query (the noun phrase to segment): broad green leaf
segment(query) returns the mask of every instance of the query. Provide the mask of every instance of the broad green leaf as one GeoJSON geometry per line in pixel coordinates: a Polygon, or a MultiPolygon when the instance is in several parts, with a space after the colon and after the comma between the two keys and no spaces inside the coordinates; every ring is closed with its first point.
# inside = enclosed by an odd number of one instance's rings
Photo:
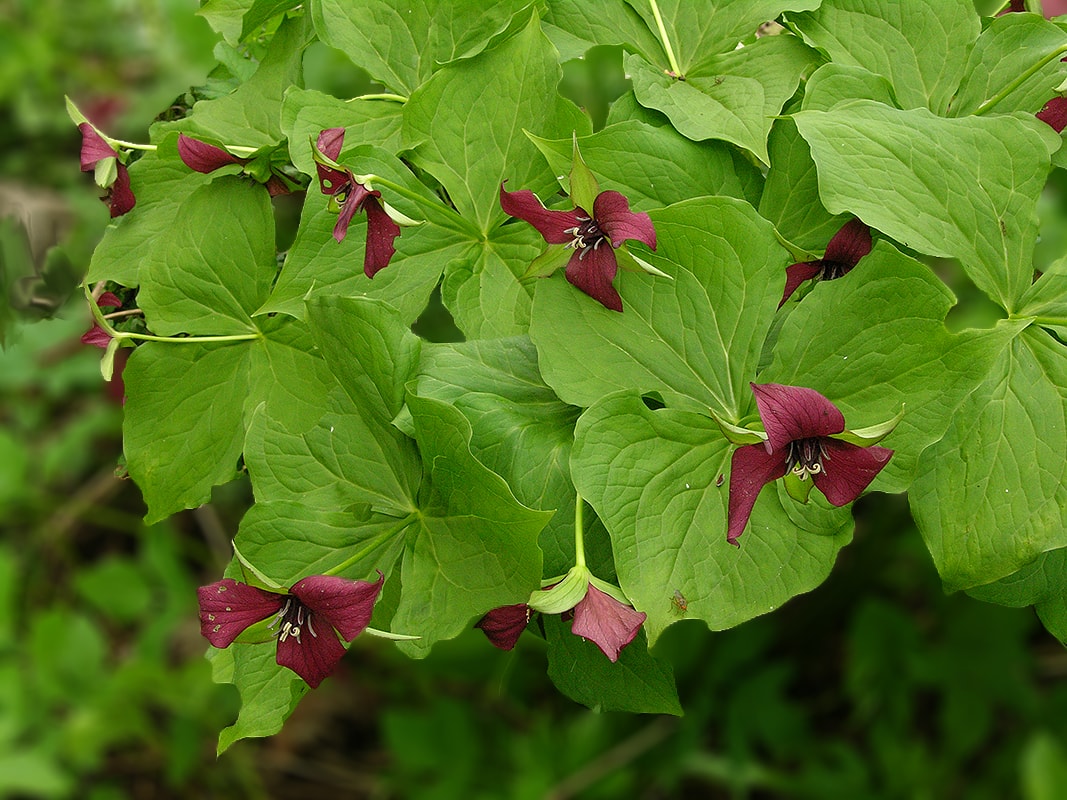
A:
{"type": "Polygon", "coordinates": [[[1037,323],[1054,331],[1062,339],[1067,338],[1067,256],[1052,264],[1030,287],[1023,296],[1020,302],[1021,308],[1017,315],[1022,318],[1033,317],[1037,323]]]}
{"type": "Polygon", "coordinates": [[[816,10],[805,13],[790,13],[787,18],[809,44],[825,52],[833,62],[843,65],[861,67],[886,78],[892,86],[903,108],[926,108],[943,116],[963,76],[968,52],[979,35],[982,25],[971,0],[946,0],[933,4],[923,0],[838,0],[824,3],[816,10]]]}
{"type": "Polygon", "coordinates": [[[892,107],[899,107],[892,88],[887,79],[862,67],[847,65],[832,62],[820,66],[811,76],[805,86],[802,110],[828,111],[841,102],[858,99],[866,99],[873,100],[892,107]]]}
{"type": "Polygon", "coordinates": [[[452,404],[469,420],[472,429],[471,450],[477,459],[506,480],[519,501],[531,508],[556,512],[541,534],[540,545],[545,554],[545,574],[563,574],[573,563],[573,538],[574,492],[569,473],[570,451],[578,409],[561,402],[543,381],[538,370],[536,351],[527,337],[424,346],[415,393],[452,404]]]}
{"type": "Polygon", "coordinates": [[[473,58],[447,65],[413,93],[404,110],[403,140],[413,149],[411,160],[439,180],[460,213],[487,234],[504,216],[499,207],[499,187],[506,180],[512,190],[524,188],[539,192],[554,184],[553,177],[522,130],[552,139],[590,132],[590,121],[573,104],[559,96],[556,89],[562,73],[553,47],[544,36],[535,15],[520,33],[473,58]],[[443,114],[440,109],[457,109],[462,113],[443,114]]]}
{"type": "Polygon", "coordinates": [[[1043,553],[1019,570],[997,581],[968,589],[967,594],[983,601],[1013,607],[1023,607],[1045,602],[1063,595],[1067,589],[1067,549],[1058,549],[1043,553]]]}
{"type": "Polygon", "coordinates": [[[956,299],[927,267],[904,255],[885,242],[878,242],[873,251],[843,278],[818,283],[788,315],[779,333],[772,363],[757,381],[812,387],[829,398],[843,411],[848,428],[855,429],[889,420],[904,407],[904,417],[881,444],[896,451],[872,488],[895,492],[906,490],[921,452],[945,433],[959,404],[973,391],[1018,328],[1007,325],[990,331],[969,330],[959,334],[949,334],[943,320],[956,299]],[[885,300],[894,297],[908,297],[906,308],[885,300]]]}
{"type": "Polygon", "coordinates": [[[179,206],[168,230],[161,235],[167,242],[153,249],[143,265],[153,279],[144,282],[138,297],[148,324],[154,333],[167,336],[183,333],[202,335],[248,334],[257,330],[250,316],[266,298],[276,271],[274,221],[267,191],[260,185],[233,176],[220,178],[196,190],[179,206]]]}
{"type": "Polygon", "coordinates": [[[214,31],[222,35],[226,42],[234,46],[239,44],[243,18],[249,11],[256,0],[206,0],[196,13],[204,18],[214,31]]]}
{"type": "Polygon", "coordinates": [[[236,685],[241,697],[241,710],[235,723],[221,731],[218,743],[218,754],[222,753],[237,741],[245,738],[270,736],[278,732],[299,701],[310,689],[294,672],[275,663],[275,648],[272,643],[233,644],[225,651],[221,651],[217,657],[233,661],[232,683],[236,685]]]}
{"type": "Polygon", "coordinates": [[[658,255],[670,260],[656,262],[672,279],[622,272],[615,280],[625,305],[622,314],[606,309],[558,276],[538,281],[531,332],[546,382],[569,404],[587,407],[609,393],[622,389],[659,393],[667,404],[702,412],[710,408],[731,421],[739,421],[752,403],[748,383],[754,377],[759,356],[782,291],[788,259],[769,224],[747,204],[730,198],[698,198],[650,213],[657,231],[658,255]]]}
{"type": "Polygon", "coordinates": [[[129,167],[131,186],[136,198],[135,208],[112,221],[105,232],[104,237],[93,253],[86,280],[90,283],[108,279],[125,286],[137,286],[140,282],[140,264],[152,258],[156,249],[163,249],[170,242],[168,235],[178,209],[193,192],[211,181],[211,177],[191,170],[182,163],[177,152],[177,135],[170,135],[157,142],[157,151],[146,153],[129,167]]]}
{"type": "Polygon", "coordinates": [[[679,132],[696,141],[711,139],[724,140],[749,150],[765,164],[768,160],[766,141],[773,119],[796,90],[802,75],[817,58],[814,52],[793,36],[775,36],[765,38],[745,47],[709,57],[680,80],[635,54],[626,58],[626,69],[633,79],[635,96],[641,104],[664,113],[679,132]]]}
{"type": "Polygon", "coordinates": [[[548,675],[558,689],[569,698],[598,712],[613,711],[682,715],[671,665],[649,654],[646,636],[642,633],[621,651],[617,663],[609,661],[595,644],[572,634],[569,623],[554,616],[543,618],[548,646],[548,675]]]}
{"type": "MultiPolygon", "coordinates": [[[[633,120],[609,126],[594,134],[578,139],[579,148],[586,163],[599,180],[601,190],[613,190],[624,194],[634,211],[646,211],[703,195],[723,195],[751,201],[758,199],[760,175],[753,165],[739,157],[736,150],[718,142],[697,143],[683,137],[669,126],[655,127],[633,120]]],[[[569,173],[573,147],[571,139],[548,140],[536,138],[535,142],[557,176],[564,176],[560,182],[565,192],[569,192],[566,177],[569,173]]]]}
{"type": "Polygon", "coordinates": [[[1028,327],[1012,339],[1010,345],[1001,349],[980,383],[957,410],[943,439],[923,452],[909,496],[912,512],[948,590],[966,589],[1010,575],[1046,551],[1067,547],[1067,364],[1062,345],[1038,327],[1028,327]]]}
{"type": "Polygon", "coordinates": [[[316,0],[309,7],[320,40],[346,53],[355,64],[368,72],[372,78],[394,91],[410,95],[444,64],[478,55],[495,38],[506,31],[516,15],[530,8],[530,0],[488,0],[478,3],[457,3],[446,0],[369,0],[356,4],[342,0],[316,0]]]}
{"type": "Polygon", "coordinates": [[[653,643],[666,627],[680,619],[672,601],[677,590],[687,599],[686,617],[703,620],[713,630],[725,629],[773,610],[794,595],[811,590],[827,577],[839,549],[851,539],[852,522],[847,509],[831,509],[817,492],[805,507],[794,503],[777,484],[763,488],[738,549],[726,543],[730,455],[733,449],[711,417],[667,408],[652,412],[635,394],[622,392],[608,397],[585,412],[578,422],[571,466],[575,484],[610,531],[620,584],[637,609],[649,615],[644,628],[653,643]]]}
{"type": "Polygon", "coordinates": [[[248,382],[249,347],[244,343],[208,346],[197,344],[149,343],[139,346],[130,357],[123,374],[127,395],[123,428],[124,446],[129,473],[141,490],[148,508],[145,520],[149,525],[185,508],[197,506],[209,501],[212,486],[234,479],[244,439],[242,417],[248,382]]]}
{"type": "Polygon", "coordinates": [[[623,45],[628,51],[639,53],[651,61],[664,58],[662,47],[652,30],[629,5],[612,0],[548,0],[544,17],[546,32],[561,52],[560,61],[582,56],[590,48],[597,45],[623,45]]]}
{"type": "Polygon", "coordinates": [[[518,503],[505,481],[480,463],[470,451],[471,428],[462,414],[448,403],[409,394],[408,400],[423,460],[433,484],[421,513],[408,530],[402,573],[402,593],[392,623],[392,629],[423,637],[398,646],[413,656],[425,656],[436,641],[455,636],[492,608],[524,601],[539,585],[543,561],[536,540],[552,513],[534,511],[518,503]]]}
{"type": "MultiPolygon", "coordinates": [[[[958,117],[974,113],[983,104],[990,101],[1044,58],[1067,52],[1062,50],[1067,44],[1067,31],[1035,14],[1007,14],[996,19],[982,32],[968,58],[959,92],[952,102],[950,114],[958,117]]],[[[996,102],[990,109],[996,114],[1020,111],[1036,114],[1053,95],[1053,89],[1067,77],[1067,65],[1055,57],[996,102]]]]}
{"type": "Polygon", "coordinates": [[[909,247],[928,254],[959,258],[972,281],[986,294],[1011,313],[1031,281],[1030,261],[1037,227],[1035,204],[1047,177],[1049,148],[1056,146],[1049,127],[1040,122],[1014,117],[941,119],[922,109],[903,111],[862,99],[827,112],[805,111],[793,115],[799,130],[808,143],[817,166],[822,202],[831,213],[851,213],[909,247]]]}

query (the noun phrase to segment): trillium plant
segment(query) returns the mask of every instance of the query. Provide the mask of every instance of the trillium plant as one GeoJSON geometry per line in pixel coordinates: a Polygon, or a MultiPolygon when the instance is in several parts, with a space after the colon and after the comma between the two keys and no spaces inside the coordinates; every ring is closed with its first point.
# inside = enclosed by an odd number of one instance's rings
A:
{"type": "Polygon", "coordinates": [[[1067,97],[1067,21],[991,0],[510,0],[432,4],[392,0],[240,1],[199,10],[220,35],[218,67],[138,143],[115,140],[69,105],[82,137],[81,166],[106,193],[105,230],[85,275],[87,343],[104,348],[102,374],[117,381],[116,354],[124,354],[124,465],[143,493],[149,523],[210,501],[214,486],[247,480],[254,502],[234,531],[232,564],[199,592],[200,620],[217,679],[236,684],[244,706],[219,743],[276,733],[303,695],[342,670],[359,679],[359,649],[385,645],[422,659],[440,642],[465,634],[500,663],[541,651],[561,692],[598,709],[681,714],[670,666],[654,644],[681,620],[723,631],[818,588],[854,535],[853,502],[906,501],[947,591],[1035,611],[1053,637],[1067,639],[1067,260],[1047,231],[1045,185],[1067,162],[1062,143],[1067,97]],[[617,57],[617,87],[585,94],[563,79],[594,46],[617,57]],[[366,87],[346,97],[305,75],[305,59],[328,53],[343,65],[328,84],[366,87]]]}

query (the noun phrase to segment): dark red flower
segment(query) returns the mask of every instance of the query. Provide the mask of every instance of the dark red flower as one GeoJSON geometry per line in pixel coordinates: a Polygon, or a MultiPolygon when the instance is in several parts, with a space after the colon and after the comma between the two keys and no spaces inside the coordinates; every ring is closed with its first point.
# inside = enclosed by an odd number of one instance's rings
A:
{"type": "Polygon", "coordinates": [[[1067,126],[1067,97],[1057,96],[1048,101],[1041,111],[1037,112],[1036,117],[1052,127],[1058,133],[1062,133],[1067,126]]]}
{"type": "Polygon", "coordinates": [[[136,200],[132,191],[129,174],[127,168],[118,157],[118,152],[86,121],[77,126],[82,134],[82,146],[80,154],[81,171],[86,172],[96,170],[98,165],[108,159],[115,159],[116,171],[114,179],[104,187],[108,191],[102,199],[109,204],[111,217],[123,215],[135,206],[136,200]]]}
{"type": "MultiPolygon", "coordinates": [[[[400,227],[389,215],[379,201],[380,192],[371,190],[357,181],[351,170],[341,170],[316,162],[321,191],[336,198],[341,212],[333,230],[333,237],[339,242],[344,240],[350,223],[355,214],[363,210],[367,216],[367,232],[364,265],[364,272],[369,279],[387,265],[395,252],[394,241],[401,233],[400,227]]],[[[321,130],[317,142],[317,150],[332,161],[336,161],[342,149],[345,131],[343,127],[321,130]]]]}
{"type": "Polygon", "coordinates": [[[529,622],[531,611],[526,603],[498,607],[489,612],[474,626],[481,629],[492,644],[496,647],[503,650],[512,650],[529,622]]]}
{"type": "MultiPolygon", "coordinates": [[[[228,165],[235,164],[245,166],[254,159],[237,157],[224,149],[193,138],[181,133],[177,145],[180,158],[184,164],[195,171],[206,174],[228,165]]],[[[278,175],[272,173],[264,184],[272,197],[290,193],[290,189],[278,175]]]]}
{"type": "Polygon", "coordinates": [[[227,578],[198,589],[202,635],[215,647],[226,648],[249,626],[276,615],[272,628],[277,626],[277,663],[294,671],[314,689],[331,673],[344,654],[345,648],[338,639],[338,633],[346,641],[351,641],[369,625],[375,603],[385,578],[380,574],[376,584],[330,576],[313,576],[305,578],[293,585],[287,594],[268,591],[227,578]]]}
{"type": "Polygon", "coordinates": [[[829,242],[823,257],[818,260],[793,264],[787,268],[787,280],[782,299],[779,304],[779,309],[803,282],[810,279],[831,280],[839,278],[851,271],[863,257],[870,253],[873,245],[869,227],[858,218],[854,218],[839,229],[829,242]]]}
{"type": "Polygon", "coordinates": [[[585,597],[575,606],[572,633],[594,642],[611,662],[616,662],[622,649],[633,641],[646,618],[646,614],[639,612],[590,584],[585,597]]]}
{"type": "Polygon", "coordinates": [[[565,272],[568,281],[609,309],[622,312],[622,300],[613,284],[618,266],[614,250],[627,240],[641,241],[653,249],[657,248],[655,230],[648,214],[631,212],[627,198],[616,191],[601,191],[594,199],[591,214],[580,206],[568,211],[546,209],[534,193],[526,189],[508,193],[501,184],[500,193],[501,208],[509,215],[532,224],[549,244],[565,244],[575,251],[568,261],[565,272]]]}
{"type": "Polygon", "coordinates": [[[767,436],[766,442],[742,446],[735,450],[731,460],[727,541],[735,545],[746,526],[757,498],[763,486],[790,473],[801,481],[810,479],[832,505],[843,506],[855,500],[885,466],[894,451],[876,446],[864,447],[833,437],[846,431],[842,413],[828,399],[812,389],[775,384],[751,385],[767,436]]]}
{"type": "MultiPolygon", "coordinates": [[[[106,349],[111,339],[110,334],[94,321],[93,326],[79,339],[82,343],[91,345],[106,349]]],[[[121,308],[122,302],[113,292],[104,292],[96,301],[98,308],[121,308]]]]}

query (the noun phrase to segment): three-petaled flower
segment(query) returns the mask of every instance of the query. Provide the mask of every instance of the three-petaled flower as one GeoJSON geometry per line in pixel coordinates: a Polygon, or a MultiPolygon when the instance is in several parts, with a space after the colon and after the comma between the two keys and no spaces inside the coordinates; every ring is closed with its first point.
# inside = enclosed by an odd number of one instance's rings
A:
{"type": "Polygon", "coordinates": [[[321,575],[307,577],[294,584],[286,594],[261,589],[228,578],[198,589],[202,635],[215,647],[226,648],[251,625],[276,616],[270,627],[277,639],[276,663],[294,671],[314,689],[332,672],[345,653],[345,647],[338,638],[338,634],[349,642],[365,630],[369,624],[377,597],[385,579],[379,572],[379,580],[374,583],[321,575]]]}
{"type": "MultiPolygon", "coordinates": [[[[220,147],[196,139],[181,133],[178,139],[177,147],[180,158],[187,167],[202,174],[207,174],[228,165],[238,165],[245,167],[255,159],[239,157],[220,147]]],[[[264,184],[272,197],[290,193],[289,187],[282,178],[272,172],[266,178],[264,184]]]]}
{"type": "Polygon", "coordinates": [[[853,218],[839,229],[828,243],[823,257],[817,260],[792,264],[787,269],[787,279],[782,299],[779,304],[779,309],[802,283],[813,278],[819,280],[832,280],[842,277],[853,269],[863,257],[872,251],[872,239],[869,227],[858,218],[853,218]]]}
{"type": "Polygon", "coordinates": [[[866,441],[858,432],[846,431],[844,417],[838,408],[821,394],[809,388],[771,384],[751,384],[767,440],[737,448],[732,455],[730,474],[727,542],[736,545],[747,524],[757,498],[763,486],[785,476],[788,482],[801,482],[805,491],[810,491],[811,481],[833,506],[844,506],[856,499],[885,466],[894,452],[889,449],[872,445],[890,431],[896,420],[882,426],[869,438],[870,444],[861,445],[849,440],[866,441]]]}
{"type": "MultiPolygon", "coordinates": [[[[366,276],[370,278],[387,265],[395,252],[394,241],[401,233],[400,228],[380,201],[381,193],[369,188],[358,180],[351,170],[336,168],[317,160],[316,165],[321,191],[335,199],[340,208],[340,215],[333,230],[333,236],[339,243],[345,238],[350,222],[357,212],[364,211],[367,217],[367,230],[364,269],[366,276]]],[[[332,162],[336,161],[342,149],[345,132],[344,127],[321,130],[316,145],[318,152],[332,162]]]]}
{"type": "Polygon", "coordinates": [[[528,190],[509,192],[501,184],[500,193],[501,208],[508,214],[530,223],[550,245],[563,245],[574,250],[567,263],[565,273],[568,281],[609,309],[622,312],[622,300],[613,284],[618,268],[615,250],[628,240],[640,241],[654,250],[656,246],[656,232],[648,214],[632,212],[626,197],[615,191],[605,191],[598,193],[592,203],[591,212],[579,206],[569,211],[546,209],[534,193],[528,190]]]}
{"type": "Polygon", "coordinates": [[[125,214],[135,206],[136,200],[131,187],[131,182],[127,166],[119,159],[119,154],[89,122],[82,122],[77,126],[82,135],[82,145],[80,153],[80,167],[83,172],[94,171],[98,185],[108,191],[102,199],[109,204],[111,218],[125,214]]]}

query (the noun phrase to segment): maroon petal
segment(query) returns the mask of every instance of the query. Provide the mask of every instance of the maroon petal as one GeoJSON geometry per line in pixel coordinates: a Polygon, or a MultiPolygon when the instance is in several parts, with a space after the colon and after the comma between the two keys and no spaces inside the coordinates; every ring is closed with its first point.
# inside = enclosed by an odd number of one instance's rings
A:
{"type": "Polygon", "coordinates": [[[112,292],[108,291],[103,293],[96,301],[96,305],[100,308],[120,308],[122,305],[122,301],[112,292]]]}
{"type": "Polygon", "coordinates": [[[1037,118],[1051,126],[1058,133],[1062,133],[1067,126],[1067,97],[1058,96],[1050,100],[1036,115],[1037,118]]]}
{"type": "Polygon", "coordinates": [[[103,137],[86,121],[78,126],[83,138],[80,156],[80,167],[83,172],[93,170],[98,162],[107,158],[117,157],[117,151],[111,147],[103,137]]]}
{"type": "Polygon", "coordinates": [[[334,669],[345,653],[345,648],[338,639],[332,627],[323,623],[321,617],[315,615],[307,619],[307,624],[298,637],[290,635],[283,640],[279,637],[277,648],[276,663],[295,671],[311,688],[316,688],[334,669]]]}
{"type": "MultiPolygon", "coordinates": [[[[350,580],[333,576],[312,576],[303,579],[292,587],[291,593],[321,620],[337,629],[346,641],[350,641],[361,633],[369,624],[377,597],[384,582],[384,576],[379,572],[379,580],[374,583],[350,580]]],[[[324,632],[316,630],[321,637],[324,632]]]]}
{"type": "Polygon", "coordinates": [[[626,196],[614,191],[603,191],[594,200],[593,216],[601,230],[609,237],[613,246],[618,247],[624,240],[638,240],[656,250],[656,235],[654,227],[648,214],[631,212],[626,196]]]}
{"type": "Polygon", "coordinates": [[[221,148],[189,137],[183,133],[179,135],[177,148],[181,159],[189,168],[200,173],[209,173],[223,166],[231,164],[241,164],[246,163],[246,159],[240,159],[221,148]]]}
{"type": "Polygon", "coordinates": [[[111,337],[102,327],[94,323],[91,329],[84,334],[80,339],[81,343],[95,346],[106,349],[110,343],[111,337]]]}
{"type": "Polygon", "coordinates": [[[117,176],[115,181],[109,189],[107,197],[110,207],[110,214],[112,218],[123,215],[132,210],[136,203],[136,199],[132,191],[129,173],[127,167],[120,162],[117,166],[117,176]]]}
{"type": "MultiPolygon", "coordinates": [[[[352,181],[352,174],[315,162],[321,190],[324,194],[333,195],[342,189],[352,181]]],[[[319,152],[328,158],[336,161],[342,149],[345,133],[345,128],[332,128],[323,130],[319,134],[316,146],[319,152]]]]}
{"type": "Polygon", "coordinates": [[[346,237],[348,228],[354,215],[360,210],[361,204],[368,192],[363,186],[357,183],[350,184],[351,189],[341,207],[340,213],[333,230],[333,238],[338,242],[342,242],[346,237]]]}
{"type": "Polygon", "coordinates": [[[487,613],[475,626],[483,631],[492,645],[503,650],[512,650],[530,620],[530,608],[524,603],[496,608],[487,613]]]}
{"type": "Polygon", "coordinates": [[[394,241],[401,233],[399,225],[391,219],[375,197],[376,192],[366,198],[363,205],[367,215],[368,224],[364,265],[364,272],[368,278],[373,278],[378,271],[388,265],[395,251],[394,241]]]}
{"type": "Polygon", "coordinates": [[[734,451],[731,461],[728,509],[728,522],[727,541],[737,547],[737,540],[745,529],[758,496],[764,485],[784,476],[786,472],[786,455],[780,452],[770,453],[763,444],[753,444],[740,447],[734,451]]]}
{"type": "Polygon", "coordinates": [[[892,450],[878,446],[864,447],[834,439],[822,439],[825,454],[821,461],[822,471],[812,476],[814,482],[830,503],[836,506],[843,506],[857,499],[878,474],[886,465],[893,454],[892,450]]]}
{"type": "Polygon", "coordinates": [[[855,267],[862,258],[871,252],[872,246],[872,239],[869,227],[858,218],[854,218],[839,229],[829,242],[822,260],[824,264],[831,263],[838,266],[841,275],[855,267]]]}
{"type": "Polygon", "coordinates": [[[768,437],[766,448],[771,451],[777,451],[785,447],[789,442],[807,438],[821,437],[842,432],[845,428],[844,418],[840,411],[827,399],[819,393],[809,388],[769,384],[760,385],[750,384],[755,395],[759,413],[768,437]]]}
{"type": "Polygon", "coordinates": [[[568,281],[609,309],[619,312],[623,310],[621,298],[612,283],[617,271],[617,262],[613,249],[602,242],[600,246],[577,251],[571,257],[567,265],[565,273],[568,281]]]}
{"type": "Polygon", "coordinates": [[[633,641],[646,618],[646,615],[621,602],[590,584],[584,598],[575,606],[572,633],[594,642],[612,663],[618,660],[620,650],[633,641]]]}
{"type": "Polygon", "coordinates": [[[803,282],[812,278],[819,274],[822,268],[821,261],[806,262],[796,263],[786,268],[787,278],[783,295],[778,307],[780,308],[803,282]]]}
{"type": "Polygon", "coordinates": [[[270,197],[281,196],[291,194],[291,190],[284,180],[277,175],[272,174],[268,179],[265,185],[268,191],[270,197]]]}
{"type": "Polygon", "coordinates": [[[546,209],[533,192],[526,190],[511,192],[506,191],[502,184],[500,190],[500,203],[503,210],[509,215],[523,220],[532,225],[549,244],[561,244],[573,241],[575,235],[569,231],[580,225],[582,214],[578,208],[568,212],[546,209]]]}
{"type": "Polygon", "coordinates": [[[230,579],[224,579],[207,586],[200,587],[197,591],[200,609],[201,633],[214,647],[225,648],[248,627],[279,612],[285,601],[285,595],[270,592],[230,579]]]}

